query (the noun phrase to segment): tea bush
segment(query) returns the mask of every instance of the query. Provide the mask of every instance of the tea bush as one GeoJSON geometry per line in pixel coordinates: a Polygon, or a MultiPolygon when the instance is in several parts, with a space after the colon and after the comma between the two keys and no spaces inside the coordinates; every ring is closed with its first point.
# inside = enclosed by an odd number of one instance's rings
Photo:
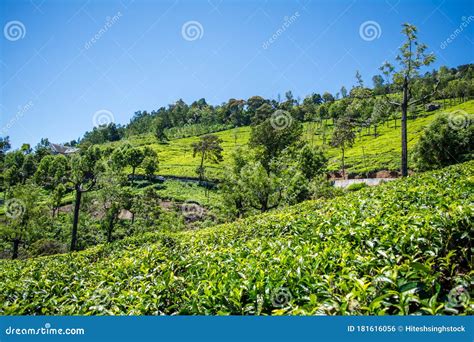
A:
{"type": "Polygon", "coordinates": [[[159,314],[248,315],[286,314],[301,315],[466,314],[474,314],[468,291],[473,274],[470,262],[472,248],[474,161],[364,189],[328,200],[309,201],[293,207],[198,231],[151,233],[80,252],[21,261],[0,261],[0,315],[155,315],[159,314]]]}

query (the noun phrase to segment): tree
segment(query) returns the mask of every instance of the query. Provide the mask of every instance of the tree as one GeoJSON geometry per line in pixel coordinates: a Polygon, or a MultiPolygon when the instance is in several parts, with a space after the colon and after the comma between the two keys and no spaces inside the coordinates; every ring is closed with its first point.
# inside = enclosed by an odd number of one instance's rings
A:
{"type": "Polygon", "coordinates": [[[34,175],[34,179],[36,183],[41,185],[47,189],[55,189],[59,184],[63,184],[66,180],[67,172],[69,167],[67,158],[63,155],[48,155],[41,159],[41,160],[34,175]]]}
{"type": "Polygon", "coordinates": [[[364,88],[364,83],[361,75],[358,69],[356,72],[356,73],[355,77],[357,82],[357,87],[362,88],[364,88]]]}
{"type": "Polygon", "coordinates": [[[340,91],[342,98],[346,98],[348,94],[347,90],[345,86],[342,86],[340,90],[340,91]]]}
{"type": "Polygon", "coordinates": [[[122,209],[127,206],[130,197],[132,196],[124,187],[126,180],[123,174],[117,173],[111,168],[109,168],[104,171],[98,179],[98,184],[100,189],[98,193],[98,198],[103,210],[105,214],[104,220],[102,221],[101,225],[106,232],[106,238],[109,243],[113,241],[113,234],[115,226],[119,218],[119,215],[122,209]]]}
{"type": "Polygon", "coordinates": [[[274,111],[273,107],[269,104],[268,103],[264,103],[259,107],[255,110],[255,114],[252,118],[252,125],[257,125],[269,118],[273,113],[274,111]]]}
{"type": "Polygon", "coordinates": [[[204,181],[205,171],[204,163],[206,160],[212,163],[220,163],[223,159],[222,153],[223,149],[220,144],[224,141],[215,135],[206,135],[201,137],[199,141],[191,144],[193,151],[193,157],[200,156],[201,161],[199,166],[196,171],[198,173],[200,182],[204,181]]]}
{"type": "Polygon", "coordinates": [[[282,187],[277,176],[273,173],[268,173],[260,162],[256,161],[257,162],[251,162],[243,167],[240,173],[240,178],[238,183],[239,189],[244,195],[246,199],[245,200],[249,206],[262,212],[265,212],[277,207],[282,197],[282,187]]]}
{"type": "Polygon", "coordinates": [[[155,126],[155,136],[158,140],[159,142],[163,143],[169,140],[165,132],[166,127],[164,119],[160,116],[159,115],[156,119],[155,126]]]}
{"type": "Polygon", "coordinates": [[[452,113],[449,115],[440,115],[424,130],[423,134],[414,149],[413,159],[418,170],[423,171],[440,168],[472,159],[474,156],[474,125],[468,123],[473,120],[472,115],[460,113],[452,113]]]}
{"type": "Polygon", "coordinates": [[[70,250],[73,251],[77,249],[77,234],[82,195],[87,192],[94,190],[96,188],[97,178],[102,169],[102,165],[100,165],[99,161],[101,157],[101,152],[98,147],[92,146],[86,150],[79,154],[74,154],[70,160],[70,172],[67,180],[72,184],[72,189],[75,193],[73,221],[71,236],[70,250]]]}
{"type": "Polygon", "coordinates": [[[377,127],[388,118],[389,115],[391,110],[390,107],[385,100],[378,98],[375,101],[371,115],[370,120],[371,122],[374,126],[374,137],[377,137],[377,127]]]}
{"type": "Polygon", "coordinates": [[[61,204],[63,198],[66,193],[67,190],[64,184],[60,183],[54,189],[51,195],[52,216],[54,217],[58,210],[61,204]]]}
{"type": "Polygon", "coordinates": [[[20,245],[27,242],[35,234],[35,230],[39,230],[40,222],[44,216],[43,212],[45,208],[41,201],[39,201],[40,193],[40,189],[32,183],[28,183],[24,185],[19,185],[13,188],[5,204],[5,215],[7,220],[7,224],[0,227],[0,232],[4,240],[8,241],[12,243],[12,259],[18,258],[20,245]]]}
{"type": "Polygon", "coordinates": [[[260,161],[267,171],[269,171],[271,160],[280,152],[297,141],[298,141],[302,133],[302,126],[300,122],[292,118],[289,113],[285,112],[275,115],[277,112],[273,116],[257,126],[252,127],[251,135],[249,145],[252,147],[259,147],[261,151],[260,161]]]}
{"type": "Polygon", "coordinates": [[[157,154],[155,151],[148,147],[146,147],[144,151],[145,157],[143,160],[142,165],[141,165],[144,170],[147,177],[148,177],[150,181],[158,170],[158,163],[159,163],[157,154]]]}
{"type": "MultiPolygon", "coordinates": [[[[427,66],[434,62],[435,58],[434,54],[426,54],[427,45],[418,42],[417,32],[417,28],[413,25],[406,23],[403,26],[402,33],[406,36],[406,41],[400,48],[400,53],[396,58],[401,68],[393,75],[394,83],[401,88],[403,95],[401,103],[390,100],[387,101],[401,109],[401,143],[402,147],[401,160],[401,172],[403,178],[408,175],[407,118],[407,114],[409,107],[418,104],[435,93],[439,82],[435,86],[433,92],[429,95],[419,99],[412,99],[412,87],[413,79],[418,76],[419,70],[422,66],[427,66]]],[[[386,75],[390,75],[395,69],[390,63],[387,62],[380,68],[386,75]]]]}
{"type": "Polygon", "coordinates": [[[355,138],[354,126],[350,119],[346,118],[342,118],[337,121],[335,126],[331,140],[331,145],[335,147],[339,147],[341,149],[342,157],[342,175],[345,180],[345,161],[344,163],[345,155],[345,150],[353,146],[355,138]]]}
{"type": "Polygon", "coordinates": [[[322,96],[324,102],[327,103],[331,103],[335,101],[335,100],[334,96],[330,93],[328,92],[324,92],[322,96]]]}
{"type": "Polygon", "coordinates": [[[298,162],[300,170],[307,180],[310,180],[319,175],[324,173],[327,159],[321,149],[313,149],[308,145],[304,145],[300,151],[298,157],[298,162]]]}
{"type": "Polygon", "coordinates": [[[386,86],[385,86],[383,77],[380,75],[376,75],[372,77],[374,95],[381,95],[386,93],[386,86]]]}
{"type": "Polygon", "coordinates": [[[2,160],[5,154],[11,147],[10,141],[8,136],[4,137],[0,137],[0,160],[2,160]]]}

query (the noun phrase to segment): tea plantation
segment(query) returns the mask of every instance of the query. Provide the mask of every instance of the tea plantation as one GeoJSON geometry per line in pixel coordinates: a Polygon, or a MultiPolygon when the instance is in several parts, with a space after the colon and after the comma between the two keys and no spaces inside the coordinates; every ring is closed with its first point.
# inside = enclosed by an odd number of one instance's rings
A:
{"type": "Polygon", "coordinates": [[[98,314],[155,315],[166,314],[271,315],[288,314],[303,315],[326,314],[332,315],[437,314],[474,314],[467,291],[473,276],[471,260],[474,192],[474,161],[364,189],[327,201],[309,201],[293,207],[202,230],[175,233],[147,234],[75,253],[18,261],[0,261],[0,315],[94,315],[98,314]]]}

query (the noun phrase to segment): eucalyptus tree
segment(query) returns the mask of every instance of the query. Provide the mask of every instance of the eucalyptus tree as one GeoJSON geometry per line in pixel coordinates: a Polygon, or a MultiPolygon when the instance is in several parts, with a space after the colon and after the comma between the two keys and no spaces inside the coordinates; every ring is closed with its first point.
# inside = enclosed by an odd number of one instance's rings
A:
{"type": "Polygon", "coordinates": [[[389,78],[392,77],[395,85],[402,89],[402,99],[400,103],[387,98],[388,102],[400,108],[401,112],[401,173],[403,177],[408,176],[407,119],[407,112],[410,107],[419,103],[432,96],[436,91],[439,81],[434,87],[433,91],[429,94],[421,98],[413,99],[413,85],[414,81],[419,74],[420,68],[430,65],[435,61],[435,57],[433,53],[427,53],[427,45],[418,42],[418,31],[416,27],[406,22],[403,26],[402,32],[407,39],[399,49],[400,53],[396,58],[400,68],[396,71],[394,66],[387,62],[381,67],[381,71],[389,78]]]}

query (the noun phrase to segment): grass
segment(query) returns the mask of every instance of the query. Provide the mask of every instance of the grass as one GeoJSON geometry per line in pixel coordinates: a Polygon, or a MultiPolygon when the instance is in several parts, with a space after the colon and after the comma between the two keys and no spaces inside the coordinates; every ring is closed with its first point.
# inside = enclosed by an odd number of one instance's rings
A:
{"type": "Polygon", "coordinates": [[[357,191],[328,201],[310,201],[282,210],[198,231],[147,234],[80,252],[21,261],[0,261],[0,315],[19,315],[124,314],[131,315],[184,314],[243,314],[272,315],[357,314],[367,315],[400,314],[474,314],[473,307],[454,293],[468,290],[473,273],[469,262],[474,196],[472,192],[474,161],[357,191]]]}
{"type": "MultiPolygon", "coordinates": [[[[362,136],[357,136],[354,146],[346,151],[346,168],[348,173],[357,174],[362,174],[381,170],[398,171],[400,163],[401,140],[400,135],[400,120],[397,120],[397,128],[394,128],[393,120],[379,127],[377,137],[370,135],[364,130],[362,136]]],[[[196,168],[199,164],[199,158],[193,158],[191,144],[199,139],[197,136],[170,140],[168,144],[159,144],[152,135],[131,136],[127,141],[136,146],[150,146],[158,153],[160,161],[160,169],[158,173],[162,175],[170,175],[186,177],[196,177],[196,168]]],[[[208,178],[222,178],[224,166],[229,164],[232,151],[239,146],[246,145],[250,137],[251,127],[242,127],[214,133],[222,139],[224,161],[220,164],[207,164],[208,178]]],[[[463,110],[469,113],[474,113],[474,99],[461,104],[429,113],[420,111],[417,118],[408,121],[408,144],[409,152],[415,146],[423,130],[434,118],[439,113],[463,110]]],[[[321,132],[316,124],[306,123],[304,127],[304,138],[314,146],[323,146],[321,132]]],[[[340,169],[341,161],[341,150],[328,146],[324,146],[329,159],[328,171],[336,171],[340,169]]],[[[329,126],[326,136],[330,138],[332,127],[329,126]]],[[[125,142],[121,141],[110,144],[116,146],[125,142]]]]}

